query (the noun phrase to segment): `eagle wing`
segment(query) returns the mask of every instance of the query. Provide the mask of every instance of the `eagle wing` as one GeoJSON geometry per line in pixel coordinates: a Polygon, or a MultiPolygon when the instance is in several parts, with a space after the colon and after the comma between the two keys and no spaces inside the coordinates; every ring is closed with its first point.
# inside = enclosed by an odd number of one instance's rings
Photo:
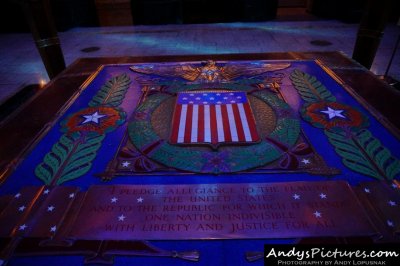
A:
{"type": "Polygon", "coordinates": [[[134,65],[129,68],[133,71],[142,74],[150,74],[157,75],[163,77],[180,77],[187,80],[192,81],[196,80],[202,71],[198,68],[193,67],[189,65],[168,65],[163,66],[157,65],[134,65]]]}
{"type": "Polygon", "coordinates": [[[228,64],[221,69],[221,74],[225,79],[230,80],[243,76],[254,76],[262,74],[266,72],[276,71],[277,70],[281,70],[289,67],[291,63],[269,63],[267,64],[228,64]]]}

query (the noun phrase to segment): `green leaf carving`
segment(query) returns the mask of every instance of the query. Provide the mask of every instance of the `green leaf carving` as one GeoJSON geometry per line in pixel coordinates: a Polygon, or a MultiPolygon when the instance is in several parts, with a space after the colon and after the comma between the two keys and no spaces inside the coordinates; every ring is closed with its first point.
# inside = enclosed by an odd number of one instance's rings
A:
{"type": "Polygon", "coordinates": [[[95,133],[89,133],[86,135],[79,133],[75,133],[70,135],[64,134],[56,144],[54,144],[51,151],[45,155],[43,162],[36,167],[35,172],[36,176],[40,179],[47,185],[61,184],[69,180],[77,178],[86,173],[91,167],[91,163],[96,156],[97,150],[101,147],[101,143],[105,136],[95,133]]]}
{"type": "Polygon", "coordinates": [[[106,82],[88,104],[91,107],[102,105],[112,106],[114,107],[119,106],[122,102],[129,87],[131,81],[128,75],[124,73],[118,76],[112,78],[106,82]]]}
{"type": "Polygon", "coordinates": [[[350,133],[343,131],[333,131],[325,130],[325,133],[328,137],[331,144],[335,147],[335,151],[342,157],[342,162],[349,168],[357,172],[379,179],[386,179],[391,180],[397,176],[400,172],[400,161],[392,156],[388,149],[381,145],[380,141],[373,136],[370,131],[364,129],[359,131],[350,133]]]}
{"type": "Polygon", "coordinates": [[[300,70],[296,69],[291,73],[290,78],[293,84],[298,91],[303,100],[309,102],[328,101],[333,102],[337,100],[326,87],[314,76],[312,76],[300,70]]]}

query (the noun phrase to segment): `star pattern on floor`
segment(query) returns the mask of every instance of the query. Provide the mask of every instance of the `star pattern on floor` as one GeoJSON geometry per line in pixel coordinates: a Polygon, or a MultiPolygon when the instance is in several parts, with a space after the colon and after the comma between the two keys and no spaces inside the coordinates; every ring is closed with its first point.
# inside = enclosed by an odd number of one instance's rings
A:
{"type": "Polygon", "coordinates": [[[336,117],[343,118],[347,118],[341,113],[345,111],[344,110],[334,109],[330,108],[332,107],[327,107],[327,110],[319,111],[322,113],[324,113],[328,115],[328,117],[330,120],[336,117]]]}
{"type": "Polygon", "coordinates": [[[81,123],[84,124],[92,122],[96,124],[99,124],[99,119],[107,116],[105,115],[98,114],[100,113],[96,111],[95,113],[88,115],[84,115],[82,116],[86,119],[81,123]]]}

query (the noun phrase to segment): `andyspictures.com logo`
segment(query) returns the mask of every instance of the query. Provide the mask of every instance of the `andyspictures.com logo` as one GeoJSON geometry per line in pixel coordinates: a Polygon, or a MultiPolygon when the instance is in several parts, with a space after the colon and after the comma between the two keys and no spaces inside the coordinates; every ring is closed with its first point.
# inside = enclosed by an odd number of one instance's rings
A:
{"type": "Polygon", "coordinates": [[[264,256],[265,265],[319,265],[349,265],[353,266],[356,265],[360,266],[373,265],[400,266],[400,246],[382,246],[378,245],[372,246],[330,246],[320,247],[301,245],[297,246],[279,245],[265,245],[264,256]]]}
{"type": "Polygon", "coordinates": [[[336,248],[332,250],[325,250],[325,248],[312,248],[309,250],[296,250],[296,247],[294,247],[288,251],[282,251],[272,248],[266,256],[267,258],[271,256],[276,257],[287,257],[294,258],[298,260],[309,259],[309,258],[313,259],[318,258],[318,259],[325,258],[341,259],[342,258],[353,259],[364,258],[378,258],[399,257],[400,253],[395,251],[375,251],[373,250],[369,252],[364,250],[349,251],[347,250],[340,250],[336,248]]]}

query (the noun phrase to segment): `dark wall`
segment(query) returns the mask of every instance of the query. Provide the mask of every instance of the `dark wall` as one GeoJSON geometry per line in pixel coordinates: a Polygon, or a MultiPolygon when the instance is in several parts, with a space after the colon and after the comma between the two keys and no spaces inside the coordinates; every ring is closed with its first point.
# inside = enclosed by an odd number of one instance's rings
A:
{"type": "Polygon", "coordinates": [[[21,7],[16,3],[10,0],[0,1],[0,32],[6,33],[19,32],[29,32],[29,27],[21,7]]]}
{"type": "MultiPolygon", "coordinates": [[[[95,6],[95,0],[50,0],[51,7],[55,22],[58,31],[64,31],[74,27],[83,27],[98,26],[97,16],[95,6]]],[[[6,33],[17,32],[30,32],[29,27],[22,9],[21,6],[14,1],[10,0],[0,0],[0,32],[6,33]]]]}
{"type": "Polygon", "coordinates": [[[389,21],[392,22],[398,22],[400,18],[400,1],[398,0],[392,0],[392,5],[391,13],[389,15],[389,21]]]}
{"type": "Polygon", "coordinates": [[[50,0],[53,14],[56,25],[58,31],[64,31],[74,27],[85,27],[98,26],[98,22],[95,4],[95,0],[50,0]]]}
{"type": "MultiPolygon", "coordinates": [[[[247,21],[267,21],[275,18],[277,10],[278,0],[131,0],[133,21],[135,25],[142,24],[168,24],[191,23],[209,23],[224,22],[247,21]]],[[[56,25],[58,31],[64,31],[74,27],[90,27],[99,25],[96,10],[95,0],[50,0],[52,10],[56,25]]],[[[339,19],[348,22],[359,22],[363,12],[365,4],[367,0],[308,0],[308,4],[309,12],[322,18],[335,19],[339,19]]],[[[6,33],[15,32],[29,32],[29,28],[22,10],[20,6],[13,0],[0,0],[0,32],[6,33]]],[[[393,6],[389,21],[395,22],[399,19],[400,13],[400,1],[396,0],[392,0],[393,6]]]]}
{"type": "Polygon", "coordinates": [[[178,24],[182,23],[186,24],[199,23],[216,23],[242,21],[264,21],[276,18],[278,0],[131,0],[133,21],[135,25],[148,24],[178,24]]]}
{"type": "Polygon", "coordinates": [[[131,9],[133,21],[133,25],[142,25],[173,24],[182,23],[181,0],[131,0],[131,9]]]}
{"type": "Polygon", "coordinates": [[[243,9],[242,21],[260,21],[271,20],[275,18],[276,18],[278,5],[278,0],[241,0],[241,4],[240,8],[243,9]]]}
{"type": "MultiPolygon", "coordinates": [[[[212,23],[242,21],[262,21],[274,19],[276,15],[278,0],[131,0],[133,24],[169,24],[192,23],[212,23]]],[[[99,26],[96,9],[95,0],[49,0],[56,26],[58,31],[64,31],[74,27],[82,27],[99,26]]],[[[21,7],[12,0],[0,0],[0,32],[29,32],[29,27],[21,7]]]]}
{"type": "MultiPolygon", "coordinates": [[[[333,19],[337,19],[346,22],[352,23],[356,23],[360,22],[365,10],[368,0],[309,0],[308,5],[309,12],[313,14],[322,18],[333,19]]],[[[400,13],[400,0],[392,0],[392,6],[391,11],[388,18],[390,22],[395,22],[399,19],[400,13]]]]}
{"type": "Polygon", "coordinates": [[[368,0],[310,0],[308,6],[309,12],[313,14],[322,18],[332,19],[336,19],[351,23],[355,23],[359,22],[363,14],[366,4],[368,0]]]}

